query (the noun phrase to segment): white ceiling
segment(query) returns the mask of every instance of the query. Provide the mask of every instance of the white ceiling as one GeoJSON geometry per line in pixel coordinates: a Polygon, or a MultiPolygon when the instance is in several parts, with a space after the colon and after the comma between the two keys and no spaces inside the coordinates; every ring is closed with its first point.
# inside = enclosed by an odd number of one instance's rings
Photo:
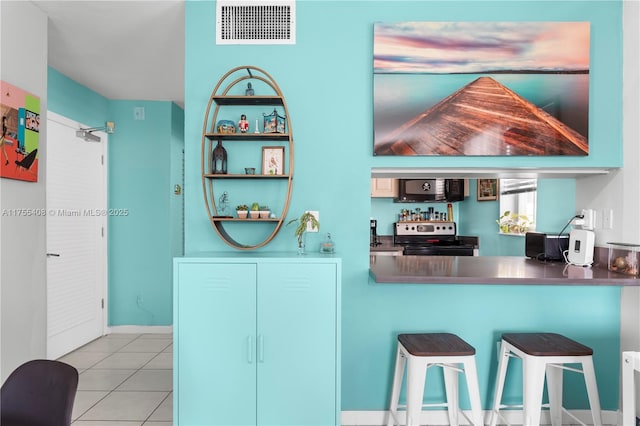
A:
{"type": "Polygon", "coordinates": [[[184,0],[92,1],[88,0],[76,1],[31,0],[49,17],[48,30],[48,64],[68,77],[109,99],[120,100],[151,100],[172,101],[184,107],[184,0]]]}

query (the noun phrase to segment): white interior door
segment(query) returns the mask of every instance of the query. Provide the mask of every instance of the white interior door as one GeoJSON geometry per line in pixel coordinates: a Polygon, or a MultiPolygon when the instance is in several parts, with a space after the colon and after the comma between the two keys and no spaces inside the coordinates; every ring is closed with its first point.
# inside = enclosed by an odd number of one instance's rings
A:
{"type": "Polygon", "coordinates": [[[106,236],[107,214],[106,145],[107,135],[103,132],[93,132],[101,138],[101,142],[85,141],[76,135],[76,130],[85,126],[49,111],[47,117],[46,191],[47,219],[47,358],[55,359],[103,335],[105,327],[105,305],[107,266],[107,240],[106,236]]]}

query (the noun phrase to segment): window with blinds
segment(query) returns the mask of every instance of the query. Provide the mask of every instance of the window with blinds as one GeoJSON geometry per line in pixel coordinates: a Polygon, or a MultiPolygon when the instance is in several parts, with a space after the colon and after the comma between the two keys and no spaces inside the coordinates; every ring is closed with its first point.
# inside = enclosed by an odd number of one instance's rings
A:
{"type": "Polygon", "coordinates": [[[216,5],[216,44],[295,44],[295,0],[284,1],[280,0],[217,0],[216,5]]]}
{"type": "Polygon", "coordinates": [[[535,231],[537,200],[537,179],[500,179],[500,216],[510,211],[510,215],[518,225],[524,224],[523,228],[519,226],[505,228],[501,227],[500,233],[515,233],[518,234],[528,231],[535,231]],[[510,229],[506,232],[505,229],[510,229]]]}
{"type": "Polygon", "coordinates": [[[516,193],[535,192],[537,189],[537,179],[501,179],[500,184],[500,191],[501,195],[518,194],[516,193]]]}

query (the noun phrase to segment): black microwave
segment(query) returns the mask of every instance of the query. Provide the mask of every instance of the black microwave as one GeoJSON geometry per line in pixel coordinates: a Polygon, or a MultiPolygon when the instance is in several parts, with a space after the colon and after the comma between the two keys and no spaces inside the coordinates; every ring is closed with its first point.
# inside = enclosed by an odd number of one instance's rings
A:
{"type": "Polygon", "coordinates": [[[452,202],[463,201],[464,197],[464,179],[455,179],[433,178],[431,179],[399,179],[398,197],[394,201],[399,203],[412,202],[452,202]]]}

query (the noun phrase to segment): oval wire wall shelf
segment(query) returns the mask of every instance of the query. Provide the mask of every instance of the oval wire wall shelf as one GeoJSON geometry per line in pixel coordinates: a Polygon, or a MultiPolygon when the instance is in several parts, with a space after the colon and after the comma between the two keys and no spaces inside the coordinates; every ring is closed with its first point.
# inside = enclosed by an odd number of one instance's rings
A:
{"type": "Polygon", "coordinates": [[[253,250],[268,244],[277,234],[281,228],[289,207],[292,189],[294,162],[294,149],[291,122],[286,102],[279,87],[273,78],[262,69],[252,66],[240,66],[230,70],[219,80],[210,97],[205,114],[202,136],[201,161],[203,193],[208,217],[215,231],[226,244],[240,250],[253,250]],[[219,215],[219,207],[216,203],[215,181],[223,182],[232,179],[255,184],[263,179],[268,181],[287,180],[287,187],[285,201],[276,218],[250,219],[241,219],[219,215]],[[219,140],[231,143],[245,143],[253,141],[265,143],[274,141],[284,143],[288,148],[288,168],[283,170],[284,174],[272,175],[213,174],[210,169],[213,148],[219,140]],[[238,133],[224,134],[216,132],[216,125],[221,109],[226,106],[280,106],[284,109],[285,133],[238,133]],[[234,239],[224,225],[241,223],[267,223],[274,228],[264,240],[256,244],[243,244],[234,239]],[[262,82],[273,91],[273,94],[261,95],[247,95],[227,94],[235,87],[242,83],[249,83],[253,80],[262,82]]]}

